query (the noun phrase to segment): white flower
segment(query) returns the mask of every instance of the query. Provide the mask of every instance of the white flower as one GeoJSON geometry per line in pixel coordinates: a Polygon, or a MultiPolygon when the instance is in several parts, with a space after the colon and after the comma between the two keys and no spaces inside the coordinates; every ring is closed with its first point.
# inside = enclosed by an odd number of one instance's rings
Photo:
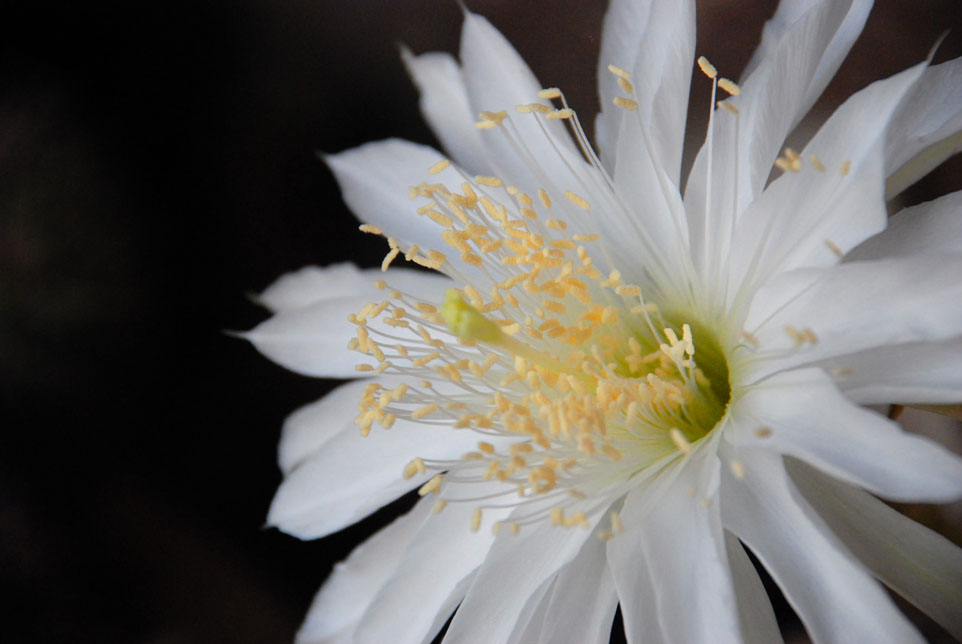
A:
{"type": "Polygon", "coordinates": [[[619,602],[629,642],[779,642],[772,610],[746,549],[769,571],[816,642],[913,642],[921,639],[876,578],[962,638],[962,552],[876,499],[940,503],[962,497],[962,460],[860,404],[962,402],[962,191],[899,213],[888,223],[885,202],[960,147],[962,124],[962,59],[931,67],[924,63],[867,88],[843,104],[800,153],[782,149],[786,137],[821,93],[862,28],[870,1],[782,1],[739,85],[720,78],[705,59],[697,61],[720,100],[683,193],[679,175],[695,40],[693,0],[613,0],[605,21],[599,70],[603,109],[596,123],[597,158],[558,89],[543,90],[516,52],[485,19],[466,14],[459,64],[446,54],[404,55],[428,120],[451,157],[399,139],[373,143],[326,158],[365,231],[389,236],[387,265],[405,258],[448,276],[391,267],[386,273],[340,265],[283,276],[260,297],[275,315],[246,336],[278,363],[311,376],[361,378],[290,416],[279,448],[284,480],[271,508],[269,523],[304,539],[324,536],[351,524],[414,488],[424,496],[412,510],[356,549],[323,586],[298,638],[303,642],[428,642],[454,612],[446,642],[604,642],[619,602]]]}

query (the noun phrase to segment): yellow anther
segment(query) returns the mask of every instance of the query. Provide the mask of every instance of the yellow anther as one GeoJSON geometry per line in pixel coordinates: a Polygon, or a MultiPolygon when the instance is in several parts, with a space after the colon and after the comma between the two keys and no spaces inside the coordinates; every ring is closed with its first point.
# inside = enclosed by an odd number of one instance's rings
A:
{"type": "Polygon", "coordinates": [[[590,210],[590,204],[583,198],[575,193],[571,191],[567,191],[563,194],[567,199],[580,208],[584,210],[590,210]]]}
{"type": "Polygon", "coordinates": [[[546,99],[555,99],[561,97],[561,93],[560,89],[556,87],[546,88],[539,91],[538,94],[539,98],[546,99]]]}
{"type": "Polygon", "coordinates": [[[429,174],[433,175],[438,174],[447,168],[451,165],[450,161],[446,159],[439,161],[433,165],[428,169],[429,174]]]}
{"type": "Polygon", "coordinates": [[[430,403],[419,408],[415,410],[411,413],[411,419],[419,419],[437,411],[439,407],[437,403],[430,403]]]}
{"type": "Polygon", "coordinates": [[[482,509],[478,507],[473,510],[471,525],[471,531],[476,533],[479,529],[481,524],[482,518],[482,509]]]}
{"type": "Polygon", "coordinates": [[[638,110],[638,102],[634,100],[618,96],[613,98],[612,102],[617,106],[623,109],[630,110],[638,110]]]}
{"type": "Polygon", "coordinates": [[[499,187],[503,185],[503,183],[501,179],[497,177],[485,176],[479,176],[481,175],[475,177],[475,182],[482,185],[490,187],[499,187]]]}
{"type": "Polygon", "coordinates": [[[538,196],[545,208],[550,209],[552,205],[551,199],[547,193],[543,188],[538,188],[538,196]]]}
{"type": "Polygon", "coordinates": [[[617,77],[626,80],[630,80],[631,76],[630,73],[621,68],[616,66],[610,63],[607,67],[608,71],[615,75],[617,77]]]}
{"type": "Polygon", "coordinates": [[[826,168],[815,154],[811,154],[809,158],[812,165],[816,170],[820,172],[825,172],[826,168]]]}
{"type": "Polygon", "coordinates": [[[400,254],[399,248],[392,248],[382,261],[381,266],[381,270],[382,272],[386,271],[395,258],[400,254]]]}
{"type": "Polygon", "coordinates": [[[418,494],[423,497],[431,493],[438,493],[440,489],[442,481],[442,477],[441,474],[437,474],[420,487],[418,491],[418,494]]]}
{"type": "Polygon", "coordinates": [[[432,508],[432,514],[439,514],[446,506],[448,502],[444,499],[438,499],[435,503],[432,508]]]}
{"type": "Polygon", "coordinates": [[[555,110],[545,115],[545,118],[549,120],[562,119],[566,119],[570,118],[574,115],[574,111],[569,108],[561,108],[563,109],[555,110]]]}
{"type": "Polygon", "coordinates": [[[740,111],[733,104],[726,100],[727,101],[718,101],[716,105],[720,108],[723,108],[727,111],[736,116],[740,114],[740,111]]]}
{"type": "Polygon", "coordinates": [[[737,97],[740,93],[740,87],[734,82],[729,79],[725,78],[718,79],[718,86],[725,91],[730,94],[737,97]]]}
{"type": "Polygon", "coordinates": [[[697,63],[702,72],[711,79],[715,79],[717,76],[717,70],[708,60],[705,56],[701,56],[697,59],[697,63]]]}
{"type": "Polygon", "coordinates": [[[848,175],[851,169],[851,161],[847,160],[842,163],[840,167],[840,171],[843,176],[848,175]]]}
{"type": "Polygon", "coordinates": [[[422,459],[418,458],[415,458],[404,467],[403,476],[405,479],[409,479],[416,475],[425,473],[426,469],[422,459]]]}
{"type": "Polygon", "coordinates": [[[359,226],[359,230],[366,233],[378,235],[381,235],[383,232],[381,228],[375,225],[371,224],[362,224],[359,226]]]}

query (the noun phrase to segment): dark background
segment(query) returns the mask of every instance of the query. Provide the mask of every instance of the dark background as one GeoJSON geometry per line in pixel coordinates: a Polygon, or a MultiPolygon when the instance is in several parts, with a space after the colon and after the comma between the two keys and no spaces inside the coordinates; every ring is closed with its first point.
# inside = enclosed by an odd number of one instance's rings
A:
{"type": "MultiPolygon", "coordinates": [[[[290,642],[312,595],[331,566],[383,520],[377,517],[321,542],[302,543],[262,526],[279,474],[273,457],[280,424],[289,411],[320,396],[333,384],[287,373],[223,330],[250,328],[266,316],[246,298],[288,270],[349,259],[373,266],[385,252],[379,241],[359,234],[316,150],[336,151],[388,135],[433,142],[416,109],[416,96],[397,58],[398,42],[418,51],[456,48],[461,14],[455,1],[262,0],[258,2],[0,2],[0,594],[0,639],[6,642],[290,642]]],[[[594,68],[604,2],[473,0],[467,4],[490,18],[513,41],[546,86],[561,85],[586,122],[595,111],[594,68]]],[[[820,113],[867,83],[922,60],[942,32],[953,27],[936,60],[962,55],[962,30],[955,0],[881,1],[855,51],[820,105],[820,113]]],[[[706,54],[724,74],[737,78],[775,2],[700,1],[698,54],[706,54]]],[[[909,193],[915,201],[960,188],[958,159],[909,193]]],[[[696,74],[692,121],[702,124],[707,116],[707,82],[696,74]]]]}

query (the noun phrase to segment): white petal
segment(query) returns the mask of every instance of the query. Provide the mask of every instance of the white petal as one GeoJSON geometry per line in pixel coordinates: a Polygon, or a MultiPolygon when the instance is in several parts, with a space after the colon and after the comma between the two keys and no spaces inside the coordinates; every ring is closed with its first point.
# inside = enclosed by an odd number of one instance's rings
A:
{"type": "Polygon", "coordinates": [[[740,631],[745,644],[762,644],[779,643],[783,642],[779,629],[768,595],[755,568],[738,539],[729,532],[725,531],[726,550],[731,570],[732,578],[738,610],[740,631]]]}
{"type": "Polygon", "coordinates": [[[260,294],[256,298],[259,303],[273,312],[302,308],[322,300],[334,299],[356,295],[361,288],[374,292],[373,280],[363,279],[361,270],[353,264],[346,262],[322,267],[308,266],[293,272],[282,275],[260,294]]]}
{"type": "Polygon", "coordinates": [[[744,328],[756,337],[760,347],[755,356],[756,360],[741,377],[743,382],[752,382],[767,374],[808,363],[883,345],[925,341],[938,341],[954,337],[962,330],[962,274],[962,255],[943,255],[934,253],[886,260],[845,263],[828,269],[808,269],[792,271],[772,281],[755,294],[744,328]],[[788,328],[813,331],[816,341],[798,344],[798,336],[788,332],[788,328]]]}
{"type": "MultiPolygon", "coordinates": [[[[548,121],[534,114],[520,114],[515,111],[515,105],[539,102],[550,106],[550,101],[538,98],[538,92],[543,88],[522,58],[500,32],[481,16],[465,11],[460,47],[462,73],[472,109],[476,114],[482,111],[507,111],[510,122],[530,157],[543,167],[548,177],[557,178],[565,185],[562,190],[578,190],[569,178],[571,174],[565,164],[566,160],[574,166],[584,166],[581,157],[560,120],[548,121]]],[[[481,133],[488,157],[506,182],[515,184],[530,192],[542,186],[550,190],[551,186],[545,185],[545,178],[537,175],[506,134],[502,126],[481,133]]]]}
{"type": "MultiPolygon", "coordinates": [[[[831,79],[847,55],[852,45],[860,34],[873,3],[872,0],[860,0],[852,3],[848,13],[822,55],[822,59],[811,82],[809,107],[814,102],[831,79]]],[[[742,79],[746,80],[767,58],[774,55],[782,41],[788,34],[792,25],[815,5],[820,4],[820,0],[781,0],[775,13],[763,28],[762,39],[742,75],[742,79]]]]}
{"type": "Polygon", "coordinates": [[[385,280],[392,289],[397,289],[407,294],[430,301],[455,284],[451,280],[439,274],[403,268],[393,268],[386,273],[378,269],[360,269],[351,263],[345,262],[322,267],[310,266],[281,276],[256,298],[258,302],[274,312],[303,308],[322,301],[355,296],[361,296],[383,300],[384,292],[376,288],[375,282],[385,280]]]}
{"type": "MultiPolygon", "coordinates": [[[[308,376],[351,378],[360,375],[354,367],[360,362],[370,363],[371,359],[347,348],[348,341],[355,335],[356,326],[348,320],[348,316],[357,313],[370,302],[384,299],[387,293],[374,287],[375,280],[384,279],[389,286],[413,297],[435,304],[443,301],[444,292],[454,284],[449,278],[436,274],[398,268],[384,273],[377,269],[350,271],[339,264],[334,271],[321,270],[297,273],[281,288],[289,294],[283,297],[272,297],[274,301],[292,302],[288,285],[325,288],[330,279],[342,277],[342,284],[330,289],[343,295],[327,299],[320,291],[299,291],[299,301],[311,303],[295,308],[283,308],[273,316],[250,331],[238,335],[248,340],[264,355],[286,368],[308,376]]],[[[392,335],[405,334],[376,320],[368,320],[369,328],[390,331],[392,335]]],[[[412,333],[411,338],[417,342],[419,337],[412,333]]]]}
{"type": "MultiPolygon", "coordinates": [[[[541,585],[578,554],[591,532],[581,527],[566,529],[543,522],[523,528],[520,535],[511,535],[503,531],[495,541],[489,555],[478,572],[452,622],[445,639],[460,644],[485,643],[506,641],[520,618],[527,600],[541,585]]],[[[589,524],[599,517],[589,517],[589,524]]]]}
{"type": "Polygon", "coordinates": [[[475,126],[477,115],[472,112],[459,66],[451,55],[441,52],[431,52],[416,56],[406,49],[402,49],[402,59],[420,93],[420,108],[424,117],[444,148],[458,164],[473,174],[484,174],[489,166],[482,144],[480,132],[475,126]]]}
{"type": "Polygon", "coordinates": [[[613,582],[607,566],[605,544],[600,539],[592,538],[587,540],[581,552],[560,571],[541,601],[540,610],[533,616],[524,632],[517,640],[522,644],[550,644],[567,641],[588,644],[605,644],[609,642],[612,625],[618,601],[613,582]]]}
{"type": "Polygon", "coordinates": [[[319,377],[348,378],[358,376],[355,365],[363,361],[361,355],[347,349],[347,345],[356,327],[347,320],[349,314],[356,313],[369,302],[368,298],[349,297],[323,301],[302,308],[282,311],[241,336],[249,341],[265,356],[288,369],[305,375],[319,377]]]}
{"type": "Polygon", "coordinates": [[[278,462],[281,470],[285,475],[340,433],[353,427],[362,391],[367,387],[370,380],[350,382],[336,388],[319,400],[296,410],[285,419],[278,448],[278,462]]]}
{"type": "Polygon", "coordinates": [[[805,498],[860,561],[882,581],[944,627],[953,637],[962,640],[962,550],[944,537],[910,519],[863,491],[832,479],[797,461],[790,460],[786,464],[792,479],[805,498]]]}
{"type": "Polygon", "coordinates": [[[922,639],[883,590],[843,547],[795,491],[778,456],[751,449],[740,449],[736,454],[745,467],[744,479],[736,479],[724,469],[722,473],[722,503],[725,526],[750,548],[769,572],[801,619],[816,644],[840,642],[864,642],[902,644],[921,643],[922,639]]]}
{"type": "MultiPolygon", "coordinates": [[[[337,179],[344,200],[360,221],[380,227],[387,236],[394,237],[408,245],[415,244],[423,248],[440,249],[444,247],[441,237],[442,228],[430,219],[417,214],[417,208],[423,204],[409,198],[410,187],[431,180],[444,179],[448,174],[436,177],[429,174],[428,169],[444,158],[442,154],[430,147],[396,139],[373,142],[336,154],[323,157],[337,179]]],[[[460,177],[451,185],[460,185],[460,177]]],[[[455,173],[451,167],[448,171],[452,177],[455,173]]]]}
{"type": "Polygon", "coordinates": [[[832,375],[838,388],[852,401],[862,404],[951,404],[962,401],[962,338],[957,338],[946,342],[936,343],[911,343],[883,346],[823,361],[819,365],[832,375]]]}
{"type": "Polygon", "coordinates": [[[814,102],[838,66],[861,27],[871,3],[863,0],[848,2],[827,0],[809,4],[804,12],[766,46],[758,65],[742,84],[740,95],[727,99],[741,112],[738,117],[721,108],[714,113],[715,141],[703,146],[693,166],[686,189],[685,204],[691,220],[693,243],[703,242],[706,246],[693,248],[696,263],[707,275],[713,272],[712,266],[700,259],[719,244],[727,242],[732,217],[737,217],[762,189],[786,137],[814,102]],[[710,165],[707,158],[711,150],[713,159],[710,165]]]}
{"type": "Polygon", "coordinates": [[[960,58],[927,69],[911,93],[903,102],[893,121],[885,151],[887,171],[891,176],[887,185],[887,197],[891,198],[922,177],[947,158],[962,149],[962,62],[960,58]]]}
{"type": "Polygon", "coordinates": [[[650,593],[650,588],[639,596],[633,587],[638,583],[631,577],[636,576],[650,579],[657,608],[657,624],[665,642],[740,642],[734,593],[725,551],[717,497],[719,464],[712,448],[696,450],[687,463],[676,467],[677,473],[666,472],[658,478],[674,476],[668,485],[655,484],[630,491],[620,514],[625,532],[608,542],[608,558],[624,610],[625,626],[629,642],[644,642],[654,626],[651,622],[643,623],[635,611],[639,599],[650,593]]]}
{"type": "Polygon", "coordinates": [[[603,153],[609,156],[617,140],[618,146],[614,167],[617,172],[630,155],[653,155],[655,166],[665,173],[674,189],[678,190],[680,168],[695,39],[695,5],[689,0],[654,0],[650,2],[613,2],[606,15],[599,69],[599,93],[602,110],[600,118],[606,121],[605,127],[612,133],[611,140],[601,142],[603,153]],[[629,71],[635,91],[627,96],[607,67],[612,64],[629,71]],[[638,101],[638,110],[627,111],[613,105],[612,101],[618,95],[638,101]],[[631,122],[644,124],[646,137],[642,138],[639,129],[626,130],[625,125],[631,122]],[[620,144],[626,136],[630,141],[629,145],[620,144]]]}
{"type": "Polygon", "coordinates": [[[756,201],[749,206],[737,225],[731,256],[731,282],[736,285],[747,279],[750,289],[775,272],[804,267],[832,265],[838,262],[837,250],[845,252],[885,228],[887,217],[883,188],[885,172],[883,152],[888,125],[901,99],[925,69],[920,65],[887,79],[874,83],[851,97],[832,115],[802,152],[803,166],[799,172],[787,172],[773,182],[756,201]],[[822,172],[811,164],[813,154],[825,168],[822,172]],[[841,168],[847,164],[847,171],[844,175],[841,168]]]}
{"type": "Polygon", "coordinates": [[[799,458],[838,478],[852,482],[886,498],[902,501],[945,502],[962,497],[962,459],[930,440],[904,431],[895,423],[877,413],[855,406],[837,391],[828,375],[819,369],[802,369],[778,374],[748,390],[733,406],[733,419],[736,425],[730,437],[737,445],[764,448],[799,458]],[[761,436],[755,431],[767,427],[771,432],[761,436]]]}
{"type": "Polygon", "coordinates": [[[477,445],[478,434],[470,430],[457,430],[398,419],[390,430],[375,428],[369,436],[363,438],[356,427],[346,429],[326,443],[323,448],[291,472],[278,489],[268,514],[268,523],[303,539],[323,537],[357,521],[424,482],[431,474],[418,475],[407,480],[402,477],[403,467],[414,458],[457,458],[477,445]]]}
{"type": "Polygon", "coordinates": [[[366,608],[401,560],[403,554],[430,511],[430,504],[423,501],[410,512],[391,523],[355,549],[345,561],[338,563],[314,599],[306,618],[297,635],[296,644],[325,644],[329,642],[351,641],[353,632],[366,608]]]}
{"type": "MultiPolygon", "coordinates": [[[[470,530],[474,504],[451,502],[440,514],[430,516],[410,544],[402,560],[370,604],[355,635],[357,644],[368,642],[375,644],[387,641],[407,642],[430,641],[464,596],[467,580],[484,559],[494,541],[491,525],[509,514],[507,509],[488,510],[483,513],[480,529],[476,532],[470,530]]],[[[467,496],[477,491],[466,485],[449,484],[445,489],[445,494],[467,496]]]]}
{"type": "Polygon", "coordinates": [[[880,233],[866,240],[846,255],[845,261],[856,261],[925,253],[957,253],[962,251],[962,191],[957,191],[932,201],[902,210],[888,220],[887,228],[880,233]]]}

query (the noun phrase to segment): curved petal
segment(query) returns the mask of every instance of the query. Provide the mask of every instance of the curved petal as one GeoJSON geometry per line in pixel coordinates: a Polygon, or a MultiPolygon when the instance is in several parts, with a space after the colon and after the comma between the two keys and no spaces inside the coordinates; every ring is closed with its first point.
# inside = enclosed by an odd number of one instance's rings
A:
{"type": "Polygon", "coordinates": [[[826,476],[798,461],[788,460],[786,466],[799,491],[857,558],[883,582],[932,618],[957,639],[962,640],[962,550],[944,537],[906,517],[867,493],[826,476]]]}
{"type": "Polygon", "coordinates": [[[664,472],[654,484],[630,491],[621,512],[624,534],[615,536],[608,544],[608,559],[624,610],[625,627],[629,642],[655,641],[653,622],[642,623],[645,611],[637,610],[640,601],[654,599],[654,614],[664,642],[741,642],[733,588],[724,544],[717,493],[718,489],[719,463],[712,449],[705,448],[695,452],[689,460],[673,467],[676,472],[664,472]]]}
{"type": "MultiPolygon", "coordinates": [[[[346,347],[357,327],[347,319],[357,313],[370,302],[383,299],[386,294],[373,284],[379,279],[384,279],[390,287],[418,299],[436,303],[443,301],[444,292],[454,284],[444,276],[420,271],[397,269],[383,273],[377,269],[353,270],[342,264],[330,269],[305,270],[280,278],[276,287],[269,288],[270,300],[284,305],[275,315],[248,332],[238,335],[248,340],[264,355],[288,369],[309,376],[343,378],[357,377],[356,364],[368,359],[346,347]],[[341,282],[335,286],[330,283],[339,277],[341,282]]],[[[369,320],[368,327],[392,331],[380,321],[369,320]]]]}
{"type": "Polygon", "coordinates": [[[580,553],[558,573],[542,598],[538,609],[517,638],[518,644],[550,644],[567,641],[588,644],[608,644],[618,601],[613,582],[607,567],[604,542],[595,538],[587,540],[580,553]]]}
{"type": "Polygon", "coordinates": [[[611,136],[606,140],[598,140],[606,166],[618,173],[631,155],[652,156],[655,167],[665,174],[676,192],[680,183],[679,178],[695,39],[695,4],[689,0],[654,0],[643,2],[614,1],[609,7],[605,19],[598,71],[601,109],[598,122],[605,122],[600,127],[611,136]],[[634,91],[627,95],[638,103],[636,110],[625,110],[612,104],[613,98],[627,94],[608,69],[609,64],[631,72],[634,91]],[[637,130],[627,131],[624,125],[631,122],[644,123],[645,137],[637,130]],[[629,145],[620,144],[625,137],[629,139],[629,145]],[[617,144],[617,158],[612,156],[617,144]]]}
{"type": "Polygon", "coordinates": [[[423,483],[430,477],[430,473],[403,479],[403,467],[415,457],[441,459],[457,458],[476,446],[479,437],[476,432],[429,425],[398,419],[390,430],[376,430],[364,438],[357,428],[347,428],[325,444],[322,449],[291,472],[281,484],[270,507],[268,523],[302,539],[317,538],[325,536],[357,521],[423,483]]]}
{"type": "MultiPolygon", "coordinates": [[[[871,4],[865,0],[846,1],[825,0],[807,4],[798,17],[763,46],[758,65],[744,81],[740,94],[727,100],[741,113],[737,116],[724,109],[717,110],[713,117],[714,137],[702,147],[692,168],[686,189],[685,202],[692,230],[693,252],[696,262],[705,274],[712,274],[712,266],[703,261],[713,247],[726,243],[731,223],[762,190],[786,137],[818,97],[860,30],[871,4]]],[[[716,257],[726,258],[727,253],[723,252],[716,257]]]]}
{"type": "Polygon", "coordinates": [[[845,261],[858,261],[896,257],[925,253],[962,253],[962,189],[922,204],[902,210],[889,219],[885,230],[861,243],[845,256],[845,261]]]}
{"type": "MultiPolygon", "coordinates": [[[[445,639],[462,644],[468,644],[506,641],[520,618],[529,597],[547,580],[557,573],[560,568],[576,557],[591,534],[590,528],[577,527],[566,529],[544,521],[522,530],[519,535],[502,533],[497,537],[487,558],[479,570],[449,628],[445,639]]],[[[597,521],[598,516],[588,518],[589,523],[597,521]]]]}
{"type": "Polygon", "coordinates": [[[578,190],[576,178],[572,176],[572,169],[585,166],[561,120],[546,120],[536,113],[520,114],[515,111],[515,105],[539,103],[552,107],[550,101],[539,98],[538,93],[542,87],[524,61],[502,34],[482,16],[465,11],[459,52],[462,65],[462,74],[471,106],[475,113],[506,111],[510,129],[504,126],[481,132],[481,140],[498,172],[506,182],[515,184],[532,193],[539,187],[551,188],[546,182],[547,177],[558,182],[562,190],[578,190]],[[541,177],[533,168],[539,165],[545,170],[541,177]]]}
{"type": "Polygon", "coordinates": [[[460,68],[452,56],[442,52],[431,52],[416,56],[402,47],[402,59],[420,93],[420,107],[422,114],[443,147],[460,166],[475,174],[484,174],[490,165],[485,155],[479,130],[474,125],[478,116],[472,112],[460,68]]]}
{"type": "Polygon", "coordinates": [[[887,215],[883,192],[885,173],[883,151],[889,124],[901,98],[910,90],[924,70],[923,64],[876,83],[855,94],[837,109],[802,152],[802,166],[798,172],[787,172],[773,182],[747,209],[736,227],[731,256],[731,284],[740,284],[746,280],[749,291],[767,276],[794,268],[833,265],[839,262],[838,252],[843,253],[885,228],[887,215]]]}
{"type": "Polygon", "coordinates": [[[819,369],[802,369],[778,374],[745,392],[733,407],[734,428],[730,438],[739,446],[762,447],[799,458],[838,478],[854,483],[886,498],[902,501],[947,502],[962,497],[962,459],[935,442],[904,431],[895,423],[874,412],[860,408],[850,402],[835,388],[829,376],[819,369]],[[758,433],[758,428],[767,428],[767,432],[758,433]]]}
{"type": "Polygon", "coordinates": [[[723,469],[721,493],[724,525],[750,548],[769,572],[801,619],[815,643],[867,642],[901,644],[922,643],[922,639],[881,588],[832,535],[829,529],[798,496],[785,471],[780,457],[757,450],[741,449],[737,454],[744,467],[744,477],[739,480],[723,469]]]}
{"type": "Polygon", "coordinates": [[[428,170],[445,157],[433,148],[397,139],[367,143],[337,154],[322,156],[333,173],[341,189],[343,199],[352,211],[362,222],[380,227],[387,236],[395,237],[406,246],[417,245],[422,248],[440,249],[445,247],[441,235],[443,228],[428,218],[418,215],[417,210],[420,204],[410,199],[410,188],[423,182],[439,179],[452,185],[460,185],[462,180],[455,167],[451,166],[437,177],[429,174],[428,170]]]}
{"type": "Polygon", "coordinates": [[[893,121],[885,151],[887,173],[891,175],[886,186],[887,198],[891,198],[926,174],[950,156],[962,150],[962,57],[928,68],[910,94],[903,101],[893,121]]]}
{"type": "Polygon", "coordinates": [[[339,434],[354,428],[358,405],[363,391],[371,380],[349,382],[336,388],[319,400],[299,408],[285,419],[278,448],[278,461],[281,471],[286,475],[339,434]]]}
{"type": "Polygon", "coordinates": [[[883,346],[823,361],[819,365],[832,375],[836,385],[850,400],[860,404],[888,404],[892,403],[945,405],[962,402],[962,336],[946,342],[922,342],[883,346]]]}
{"type": "Polygon", "coordinates": [[[360,360],[358,354],[349,350],[347,345],[354,332],[354,325],[347,321],[348,315],[359,312],[370,300],[366,298],[349,297],[323,301],[304,308],[282,311],[240,336],[248,340],[266,357],[286,368],[304,375],[319,377],[350,378],[358,375],[355,367],[360,360]]]}
{"type": "MultiPolygon", "coordinates": [[[[495,539],[491,529],[494,522],[503,519],[509,512],[505,509],[484,511],[481,527],[476,532],[470,529],[474,505],[467,503],[450,503],[440,514],[430,516],[412,540],[401,561],[371,602],[355,635],[355,642],[378,644],[387,641],[407,642],[430,641],[463,598],[469,577],[485,559],[495,539]]],[[[445,488],[456,496],[471,494],[471,487],[449,484],[445,488]]]]}
{"type": "MultiPolygon", "coordinates": [[[[827,85],[847,55],[853,44],[861,32],[873,4],[872,0],[862,0],[852,3],[846,16],[823,53],[819,65],[811,81],[808,110],[827,85]]],[[[822,0],[781,0],[775,13],[763,28],[762,39],[742,75],[743,82],[768,58],[774,55],[783,39],[789,34],[792,26],[809,11],[822,0]]]]}
{"type": "Polygon", "coordinates": [[[826,269],[807,269],[792,271],[773,280],[756,292],[744,328],[756,338],[759,347],[741,377],[743,382],[754,382],[771,373],[824,359],[880,346],[923,341],[939,341],[955,337],[962,328],[962,268],[962,254],[950,255],[932,253],[884,260],[846,263],[826,269]],[[798,335],[808,331],[808,336],[798,335]]]}
{"type": "Polygon", "coordinates": [[[725,540],[727,556],[729,562],[738,610],[740,631],[745,644],[767,644],[783,642],[770,600],[758,574],[738,539],[729,532],[725,530],[725,540]]]}
{"type": "Polygon", "coordinates": [[[430,502],[422,501],[411,511],[376,533],[361,545],[354,549],[346,560],[337,564],[315,597],[296,638],[296,644],[329,644],[353,641],[353,633],[366,608],[401,560],[407,547],[428,515],[430,502]]]}
{"type": "Polygon", "coordinates": [[[369,291],[374,298],[375,288],[372,280],[363,279],[361,270],[352,263],[344,262],[323,267],[307,266],[281,276],[256,297],[257,302],[274,313],[306,307],[319,301],[357,295],[359,290],[369,291]]]}

